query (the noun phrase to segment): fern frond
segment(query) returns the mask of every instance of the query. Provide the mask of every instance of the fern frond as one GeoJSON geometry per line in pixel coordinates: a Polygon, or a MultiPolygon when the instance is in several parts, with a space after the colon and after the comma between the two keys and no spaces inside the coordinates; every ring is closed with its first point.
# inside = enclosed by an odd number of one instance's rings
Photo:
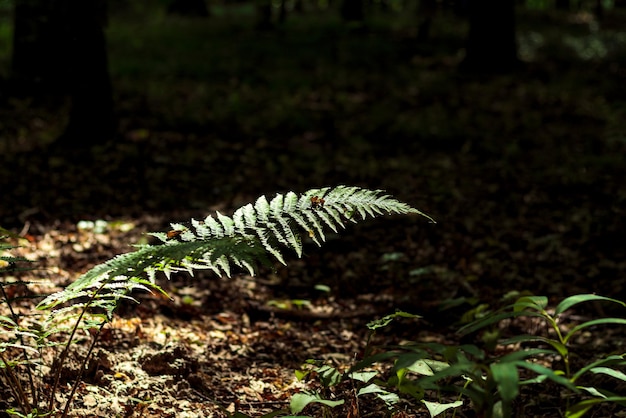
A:
{"type": "Polygon", "coordinates": [[[118,300],[135,290],[150,290],[163,291],[155,284],[155,275],[159,270],[168,276],[173,272],[187,272],[191,274],[197,269],[208,269],[219,275],[231,276],[231,266],[243,268],[253,275],[259,263],[269,264],[267,253],[272,254],[281,264],[286,264],[280,248],[292,249],[299,258],[303,253],[302,234],[309,237],[318,245],[325,241],[325,229],[337,232],[347,223],[387,214],[417,214],[432,220],[429,216],[379,191],[347,186],[339,186],[334,188],[327,187],[309,190],[299,196],[295,193],[277,194],[270,200],[263,196],[259,197],[254,204],[248,204],[236,210],[231,217],[216,212],[215,216],[209,215],[202,221],[192,219],[189,226],[179,223],[172,223],[170,233],[152,233],[162,244],[140,246],[136,251],[118,256],[89,270],[63,291],[49,296],[37,306],[42,309],[60,308],[64,304],[91,297],[93,307],[106,308],[109,302],[113,307],[118,300]],[[102,295],[95,299],[94,292],[102,295]]]}

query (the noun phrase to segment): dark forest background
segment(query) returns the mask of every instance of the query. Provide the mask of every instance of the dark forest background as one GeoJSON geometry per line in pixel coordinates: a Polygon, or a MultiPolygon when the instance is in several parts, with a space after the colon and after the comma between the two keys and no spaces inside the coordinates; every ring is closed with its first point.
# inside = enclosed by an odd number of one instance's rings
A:
{"type": "Polygon", "coordinates": [[[154,215],[174,220],[207,213],[210,209],[238,207],[261,194],[338,184],[384,189],[435,217],[437,226],[418,224],[381,237],[379,252],[392,251],[398,236],[415,241],[424,252],[413,261],[468,280],[506,280],[538,291],[561,293],[562,286],[597,291],[623,292],[618,280],[624,270],[624,186],[626,131],[626,9],[623,1],[436,1],[432,0],[134,1],[2,1],[0,5],[0,162],[1,219],[4,226],[154,215]]]}
{"type": "MultiPolygon", "coordinates": [[[[19,289],[14,300],[31,313],[34,297],[68,285],[88,269],[149,240],[146,231],[181,231],[168,223],[202,218],[216,210],[226,214],[264,194],[346,184],[385,191],[436,219],[434,224],[419,216],[390,217],[349,226],[340,237],[330,233],[322,249],[306,243],[303,259],[285,258],[290,268],[261,269],[254,279],[242,274],[223,281],[202,272],[192,278],[180,273],[159,282],[173,300],[141,293],[139,305],[122,306],[101,336],[94,368],[83,376],[83,364],[67,369],[67,381],[84,379],[75,399],[76,416],[147,416],[181,416],[183,409],[191,415],[235,416],[218,407],[241,408],[252,416],[286,407],[295,388],[293,372],[308,358],[323,358],[346,369],[357,360],[371,340],[365,324],[399,309],[424,317],[379,330],[377,339],[395,347],[406,340],[450,344],[477,344],[498,355],[527,346],[496,345],[491,326],[484,334],[459,336],[458,327],[526,294],[545,295],[549,307],[571,295],[593,293],[626,301],[626,0],[0,0],[0,226],[21,235],[13,252],[35,262],[23,281],[15,281],[6,255],[2,289],[19,289]],[[116,369],[132,359],[133,369],[116,369]],[[185,364],[185,370],[173,369],[169,364],[185,364]],[[122,379],[128,391],[117,391],[122,379]]],[[[623,353],[624,328],[593,326],[571,341],[573,370],[605,353],[623,353]]],[[[574,399],[562,386],[527,385],[516,403],[518,416],[561,416],[574,399]]],[[[593,302],[560,316],[563,330],[591,318],[624,317],[622,305],[593,302]]],[[[534,317],[500,322],[501,336],[549,333],[534,317]]],[[[359,407],[377,411],[369,416],[390,416],[384,404],[361,396],[359,407]]],[[[594,409],[596,416],[623,414],[618,403],[594,409]]],[[[558,370],[562,353],[557,357],[542,357],[540,363],[558,370]]],[[[427,413],[420,402],[403,400],[420,416],[427,413]]],[[[467,401],[458,416],[477,416],[467,401]]],[[[12,403],[6,386],[0,410],[12,403]]],[[[355,384],[345,389],[354,400],[355,384]]],[[[623,395],[623,385],[610,390],[623,395]]]]}

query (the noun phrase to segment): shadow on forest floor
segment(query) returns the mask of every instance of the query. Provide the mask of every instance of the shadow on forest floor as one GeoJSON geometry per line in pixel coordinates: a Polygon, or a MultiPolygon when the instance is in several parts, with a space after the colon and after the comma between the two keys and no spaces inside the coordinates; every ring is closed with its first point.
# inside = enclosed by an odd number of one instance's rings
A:
{"type": "MultiPolygon", "coordinates": [[[[516,74],[484,76],[457,73],[459,40],[444,31],[434,33],[440,48],[420,52],[410,32],[381,30],[359,38],[331,27],[327,32],[289,32],[257,34],[247,29],[215,35],[220,29],[171,18],[152,28],[114,18],[108,32],[121,133],[115,143],[80,152],[71,150],[54,155],[41,152],[63,126],[63,109],[47,111],[31,107],[27,101],[14,101],[0,110],[8,136],[0,160],[3,224],[19,228],[28,222],[32,234],[46,243],[52,233],[63,243],[61,266],[71,276],[90,264],[71,251],[78,219],[133,220],[142,232],[218,209],[227,212],[263,194],[341,184],[384,189],[437,219],[437,225],[411,219],[381,220],[349,229],[343,237],[293,263],[287,272],[268,273],[268,298],[287,297],[315,298],[314,284],[330,284],[336,297],[359,304],[365,295],[382,294],[381,310],[401,308],[414,312],[432,312],[442,301],[464,297],[494,303],[507,291],[516,290],[561,297],[585,291],[625,299],[626,245],[625,208],[626,94],[626,49],[622,44],[613,55],[584,61],[536,44],[550,39],[550,28],[521,29],[519,50],[531,60],[516,74]]],[[[243,310],[228,292],[251,292],[239,281],[237,290],[220,283],[206,287],[216,311],[233,301],[235,313],[243,310]]],[[[88,257],[89,263],[127,249],[130,243],[117,240],[88,257]]],[[[592,45],[589,34],[579,35],[577,25],[566,42],[592,45]]],[[[267,329],[255,333],[256,342],[279,335],[267,329]]],[[[622,38],[605,34],[605,44],[622,38]]],[[[207,386],[209,379],[193,372],[207,386]]]]}

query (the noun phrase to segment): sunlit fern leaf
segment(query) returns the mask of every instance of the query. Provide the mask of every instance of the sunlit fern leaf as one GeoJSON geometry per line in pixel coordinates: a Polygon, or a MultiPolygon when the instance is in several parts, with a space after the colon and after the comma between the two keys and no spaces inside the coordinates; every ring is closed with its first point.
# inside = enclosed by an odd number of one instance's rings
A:
{"type": "Polygon", "coordinates": [[[231,236],[235,234],[235,225],[233,219],[227,216],[223,215],[219,212],[215,212],[218,219],[221,223],[224,231],[224,235],[229,236],[231,236]]]}
{"type": "Polygon", "coordinates": [[[142,277],[146,275],[154,277],[154,271],[172,272],[179,271],[193,271],[189,265],[193,262],[194,269],[210,269],[219,274],[230,274],[230,268],[226,269],[229,254],[237,254],[241,265],[252,266],[264,259],[264,249],[259,245],[255,245],[249,238],[231,237],[201,241],[171,241],[164,245],[152,245],[140,246],[137,251],[117,256],[110,260],[91,269],[70,285],[63,291],[50,295],[39,304],[40,308],[50,308],[86,296],[89,292],[98,291],[105,293],[118,287],[115,278],[120,277],[130,291],[134,289],[135,283],[126,279],[131,278],[142,277]]]}
{"type": "Polygon", "coordinates": [[[268,229],[259,227],[255,229],[257,236],[265,249],[270,253],[280,262],[284,265],[287,265],[279,249],[275,246],[273,242],[274,240],[272,236],[268,233],[268,229]]]}
{"type": "Polygon", "coordinates": [[[233,217],[234,222],[237,232],[241,234],[245,233],[247,229],[252,227],[257,224],[257,219],[255,210],[252,204],[247,204],[234,212],[233,217]]]}
{"type": "Polygon", "coordinates": [[[283,211],[287,213],[294,212],[292,211],[297,210],[297,206],[299,201],[297,194],[293,192],[288,192],[284,197],[284,204],[283,211]]]}
{"type": "Polygon", "coordinates": [[[180,223],[171,223],[170,225],[173,230],[177,230],[184,231],[188,228],[186,226],[180,223]]]}
{"type": "Polygon", "coordinates": [[[223,237],[224,235],[224,229],[221,223],[218,222],[214,217],[210,216],[205,219],[205,223],[211,231],[211,235],[215,237],[223,237]]]}
{"type": "Polygon", "coordinates": [[[271,218],[275,219],[277,223],[268,222],[268,225],[271,231],[275,233],[275,235],[279,242],[285,246],[294,250],[299,258],[302,254],[302,246],[298,236],[294,232],[292,229],[290,219],[286,217],[287,213],[295,209],[295,203],[297,203],[297,198],[294,198],[295,194],[291,192],[291,195],[288,194],[286,198],[282,194],[278,194],[270,201],[269,205],[271,212],[271,218]]]}
{"type": "Polygon", "coordinates": [[[265,196],[261,196],[256,200],[254,207],[258,220],[262,223],[267,223],[269,217],[270,211],[270,206],[265,196]]]}
{"type": "Polygon", "coordinates": [[[302,257],[302,251],[303,249],[300,234],[294,231],[292,227],[294,223],[292,220],[283,216],[279,216],[278,220],[288,244],[296,253],[298,257],[302,257]]]}
{"type": "Polygon", "coordinates": [[[333,188],[327,187],[309,190],[298,196],[295,192],[275,195],[270,201],[264,196],[259,197],[254,204],[248,204],[236,210],[231,218],[216,211],[215,216],[208,215],[203,221],[191,220],[190,227],[180,223],[171,223],[172,232],[151,234],[161,241],[160,245],[150,245],[138,246],[136,251],[116,257],[91,269],[63,291],[49,296],[38,305],[42,309],[64,309],[63,305],[70,302],[76,307],[86,307],[89,302],[93,306],[111,313],[120,299],[129,298],[130,292],[152,290],[163,292],[156,284],[156,274],[159,270],[168,276],[175,272],[185,272],[193,274],[194,270],[207,269],[219,275],[231,276],[231,266],[242,268],[253,276],[259,263],[270,265],[268,253],[286,265],[280,247],[291,249],[300,257],[303,251],[301,233],[307,234],[319,246],[325,239],[325,230],[329,229],[336,233],[349,222],[357,222],[356,213],[363,219],[385,214],[418,214],[430,218],[421,212],[379,191],[346,186],[340,186],[333,188]]]}
{"type": "Polygon", "coordinates": [[[301,230],[308,232],[309,237],[313,239],[315,243],[319,246],[321,245],[317,239],[313,230],[307,222],[302,216],[307,216],[299,211],[293,211],[288,214],[295,223],[303,229],[301,230]]]}
{"type": "Polygon", "coordinates": [[[152,236],[156,238],[161,242],[167,242],[168,238],[166,233],[162,232],[150,232],[146,235],[152,236]]]}
{"type": "MultiPolygon", "coordinates": [[[[333,232],[338,233],[337,227],[335,223],[337,218],[329,216],[329,212],[335,212],[335,210],[328,206],[324,206],[314,210],[316,214],[333,232]]],[[[337,222],[338,225],[343,226],[343,222],[339,221],[341,222],[337,222]]]]}
{"type": "Polygon", "coordinates": [[[315,233],[317,233],[322,241],[322,242],[326,241],[326,236],[324,233],[324,229],[317,216],[314,214],[312,209],[302,211],[302,215],[306,217],[309,222],[309,236],[314,239],[318,246],[323,245],[317,239],[315,233]]]}
{"type": "Polygon", "coordinates": [[[269,202],[269,208],[272,215],[275,216],[280,213],[284,210],[284,197],[283,195],[279,193],[269,202]]]}
{"type": "Polygon", "coordinates": [[[255,270],[254,265],[249,262],[249,261],[238,258],[233,256],[228,256],[229,260],[236,266],[247,271],[250,275],[254,275],[255,270]]]}
{"type": "MultiPolygon", "coordinates": [[[[342,218],[344,212],[344,208],[340,205],[336,204],[335,205],[331,204],[326,205],[319,209],[323,212],[319,215],[327,216],[326,217],[330,216],[331,217],[327,220],[332,222],[339,227],[345,228],[345,220],[346,219],[342,218]]],[[[338,232],[336,227],[333,232],[338,232]]]]}
{"type": "Polygon", "coordinates": [[[233,264],[247,266],[246,268],[251,275],[254,275],[258,264],[270,266],[271,262],[265,250],[259,241],[248,235],[244,235],[229,238],[225,238],[223,244],[215,247],[211,253],[211,259],[216,259],[224,256],[233,262],[233,264]]]}
{"type": "Polygon", "coordinates": [[[279,243],[284,246],[289,248],[289,242],[285,238],[279,228],[277,224],[273,222],[265,222],[266,228],[271,233],[266,236],[267,240],[272,247],[275,247],[279,243]]]}
{"type": "Polygon", "coordinates": [[[214,264],[226,274],[226,276],[231,277],[231,268],[229,260],[226,256],[222,255],[214,261],[214,264]]]}
{"type": "Polygon", "coordinates": [[[361,195],[363,195],[369,190],[363,189],[359,189],[358,187],[350,186],[339,186],[332,189],[327,190],[328,192],[324,197],[327,201],[327,202],[331,204],[349,200],[357,191],[361,190],[361,195]]]}
{"type": "MultiPolygon", "coordinates": [[[[332,188],[328,187],[322,187],[324,188],[311,189],[304,193],[303,196],[310,202],[311,197],[317,196],[321,198],[325,198],[326,197],[326,193],[332,188]]],[[[343,186],[339,186],[337,187],[341,187],[343,186]]]]}

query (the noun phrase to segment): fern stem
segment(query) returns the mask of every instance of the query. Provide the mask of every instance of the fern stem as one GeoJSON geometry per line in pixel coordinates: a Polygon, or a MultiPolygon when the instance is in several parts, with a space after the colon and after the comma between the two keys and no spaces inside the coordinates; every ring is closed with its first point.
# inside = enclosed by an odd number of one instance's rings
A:
{"type": "MultiPolygon", "coordinates": [[[[39,403],[38,394],[37,388],[35,384],[31,369],[27,366],[30,365],[30,358],[26,349],[22,348],[22,351],[26,365],[27,365],[26,372],[28,376],[30,387],[31,385],[32,402],[37,408],[39,403]]],[[[15,324],[19,326],[19,316],[15,312],[8,296],[5,289],[5,283],[1,283],[0,287],[4,301],[8,307],[11,317],[15,323],[15,324]]],[[[19,340],[22,347],[26,346],[24,340],[22,333],[18,333],[19,340]]],[[[20,389],[23,393],[23,389],[20,384],[20,389]]],[[[29,408],[31,403],[27,402],[29,406],[29,408]]]]}
{"type": "Polygon", "coordinates": [[[58,367],[55,371],[54,383],[51,390],[48,409],[52,412],[54,405],[55,395],[59,382],[62,368],[69,353],[69,349],[79,326],[87,310],[101,290],[106,286],[106,281],[91,295],[89,301],[85,305],[76,321],[65,346],[59,357],[58,367]]]}
{"type": "Polygon", "coordinates": [[[24,413],[28,415],[32,411],[30,401],[29,403],[28,398],[24,391],[19,379],[1,352],[0,353],[0,360],[4,365],[2,371],[7,381],[10,388],[24,413]]]}
{"type": "Polygon", "coordinates": [[[83,360],[81,364],[80,370],[78,374],[75,379],[71,392],[68,397],[62,414],[60,418],[65,418],[69,412],[69,409],[78,386],[82,380],[83,374],[86,367],[89,359],[98,340],[100,335],[103,328],[106,323],[104,321],[98,329],[95,335],[94,335],[88,351],[83,360]]]}

